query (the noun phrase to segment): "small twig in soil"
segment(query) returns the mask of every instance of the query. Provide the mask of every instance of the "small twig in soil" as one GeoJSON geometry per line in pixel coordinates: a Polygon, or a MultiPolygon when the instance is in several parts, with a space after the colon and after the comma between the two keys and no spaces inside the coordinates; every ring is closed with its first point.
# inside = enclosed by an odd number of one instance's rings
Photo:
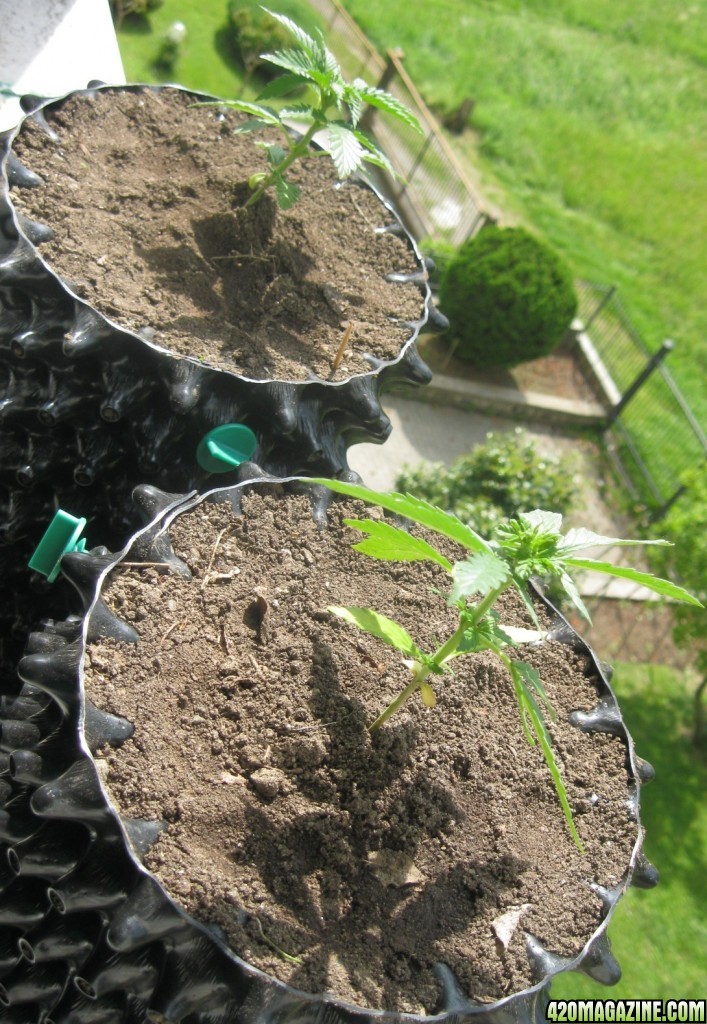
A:
{"type": "Polygon", "coordinates": [[[225,629],[225,625],[222,621],[220,624],[220,642],[223,649],[226,654],[230,656],[230,647],[226,635],[225,629]]]}
{"type": "Polygon", "coordinates": [[[224,534],[227,531],[228,527],[224,527],[219,533],[213,546],[211,553],[209,562],[202,581],[201,588],[203,590],[207,584],[209,576],[215,557],[218,546],[224,534]]]}
{"type": "Polygon", "coordinates": [[[177,627],[181,623],[177,622],[173,622],[170,626],[159,641],[160,647],[164,643],[169,636],[177,627]]]}
{"type": "Polygon", "coordinates": [[[349,194],[352,203],[355,208],[364,221],[371,227],[375,229],[377,225],[373,223],[370,219],[360,207],[357,203],[352,190],[349,194]]]}
{"type": "Polygon", "coordinates": [[[269,947],[279,956],[288,962],[300,965],[303,963],[302,959],[287,953],[275,944],[265,933],[260,919],[255,914],[250,917],[257,923],[261,939],[269,947]]]}
{"type": "Polygon", "coordinates": [[[353,322],[349,321],[347,325],[342,339],[332,362],[331,367],[330,378],[334,375],[342,360],[345,351],[348,345],[353,329],[353,322]]]}
{"type": "Polygon", "coordinates": [[[352,716],[355,712],[350,712],[337,721],[323,722],[308,726],[294,727],[286,724],[282,726],[276,727],[279,734],[290,735],[316,731],[338,725],[341,722],[352,716]]]}
{"type": "Polygon", "coordinates": [[[252,654],[248,653],[247,656],[257,674],[261,676],[261,670],[259,664],[255,658],[252,654]]]}

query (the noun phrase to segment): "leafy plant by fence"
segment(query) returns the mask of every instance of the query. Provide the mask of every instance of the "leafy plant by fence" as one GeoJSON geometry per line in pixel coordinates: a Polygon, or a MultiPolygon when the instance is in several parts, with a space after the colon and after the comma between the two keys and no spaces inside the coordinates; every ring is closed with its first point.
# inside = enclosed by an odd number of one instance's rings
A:
{"type": "Polygon", "coordinates": [[[610,451],[625,484],[633,496],[659,515],[681,494],[681,478],[686,471],[702,464],[707,458],[707,436],[661,358],[669,354],[668,344],[658,352],[651,352],[634,326],[615,289],[581,280],[577,285],[580,318],[584,321],[585,329],[625,404],[612,415],[607,435],[610,451]],[[646,376],[640,386],[640,399],[633,400],[634,385],[646,376]]]}
{"type": "Polygon", "coordinates": [[[404,125],[390,125],[371,115],[361,126],[373,134],[403,181],[387,180],[382,184],[416,237],[430,236],[457,244],[476,233],[488,218],[482,202],[457,158],[444,136],[436,119],[423,100],[402,64],[402,54],[392,50],[384,60],[337,0],[311,0],[313,6],[327,22],[327,43],[337,57],[347,78],[363,77],[390,92],[415,114],[423,128],[422,136],[404,125]]]}

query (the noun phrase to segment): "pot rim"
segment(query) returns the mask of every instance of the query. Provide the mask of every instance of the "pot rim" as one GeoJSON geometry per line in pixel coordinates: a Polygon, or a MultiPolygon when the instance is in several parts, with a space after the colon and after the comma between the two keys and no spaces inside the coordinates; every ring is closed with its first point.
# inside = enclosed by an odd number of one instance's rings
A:
{"type": "Polygon", "coordinates": [[[175,359],[228,374],[248,383],[261,384],[283,383],[288,385],[307,384],[325,384],[331,387],[341,387],[356,379],[378,375],[382,369],[395,365],[404,359],[429,321],[432,295],[423,257],[415,240],[405,227],[392,204],[367,176],[359,174],[338,183],[333,187],[361,187],[371,190],[392,219],[403,239],[412,251],[419,269],[412,275],[405,275],[406,281],[414,281],[421,293],[422,315],[416,322],[404,324],[412,329],[412,333],[401,346],[397,357],[381,361],[365,354],[366,361],[371,362],[371,369],[336,381],[328,381],[312,373],[300,378],[250,377],[230,369],[222,369],[208,362],[203,362],[192,356],[185,356],[157,344],[137,332],[118,323],[76,294],[60,274],[44,259],[39,248],[28,236],[24,229],[11,195],[8,173],[8,164],[14,142],[26,121],[54,106],[59,107],[73,96],[120,91],[132,92],[173,90],[194,97],[200,102],[222,102],[223,98],[176,84],[130,83],[126,84],[90,83],[85,89],[73,89],[60,96],[43,98],[29,109],[14,127],[0,133],[0,173],[2,181],[2,199],[7,205],[11,222],[21,244],[41,265],[81,311],[95,320],[97,326],[107,327],[114,333],[125,335],[159,353],[166,354],[175,359]]]}

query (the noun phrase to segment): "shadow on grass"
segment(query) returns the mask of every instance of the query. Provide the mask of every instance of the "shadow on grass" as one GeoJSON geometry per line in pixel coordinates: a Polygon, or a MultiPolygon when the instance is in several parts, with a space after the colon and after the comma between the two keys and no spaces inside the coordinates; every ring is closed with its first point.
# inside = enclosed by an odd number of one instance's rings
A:
{"type": "Polygon", "coordinates": [[[242,77],[245,73],[235,44],[233,31],[226,23],[214,32],[213,39],[213,43],[214,49],[224,64],[236,73],[242,77]]]}
{"type": "Polygon", "coordinates": [[[149,35],[152,31],[152,27],[150,21],[145,15],[137,14],[127,14],[121,21],[118,30],[120,34],[127,36],[134,36],[136,37],[149,35]]]}

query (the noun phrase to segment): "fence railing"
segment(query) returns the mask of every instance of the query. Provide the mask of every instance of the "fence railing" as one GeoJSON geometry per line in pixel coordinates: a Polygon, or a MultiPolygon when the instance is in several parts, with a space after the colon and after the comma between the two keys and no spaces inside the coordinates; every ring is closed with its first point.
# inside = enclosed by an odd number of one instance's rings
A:
{"type": "Polygon", "coordinates": [[[607,433],[608,449],[629,492],[659,516],[679,497],[683,489],[681,478],[685,471],[703,464],[707,458],[707,435],[664,362],[673,347],[672,342],[664,342],[659,350],[651,352],[631,320],[615,288],[581,281],[577,283],[579,301],[579,314],[584,323],[584,328],[617,390],[619,399],[610,411],[607,433]],[[640,401],[633,400],[640,392],[640,401]]]}
{"type": "Polygon", "coordinates": [[[369,117],[362,126],[376,137],[402,181],[381,174],[381,184],[416,239],[428,236],[457,245],[475,233],[489,219],[489,215],[462,165],[449,145],[436,118],[427,106],[404,68],[400,51],[390,51],[384,59],[337,0],[311,0],[312,5],[327,21],[327,43],[348,77],[360,77],[390,92],[413,112],[424,130],[421,135],[403,124],[393,123],[370,108],[369,117]]]}

